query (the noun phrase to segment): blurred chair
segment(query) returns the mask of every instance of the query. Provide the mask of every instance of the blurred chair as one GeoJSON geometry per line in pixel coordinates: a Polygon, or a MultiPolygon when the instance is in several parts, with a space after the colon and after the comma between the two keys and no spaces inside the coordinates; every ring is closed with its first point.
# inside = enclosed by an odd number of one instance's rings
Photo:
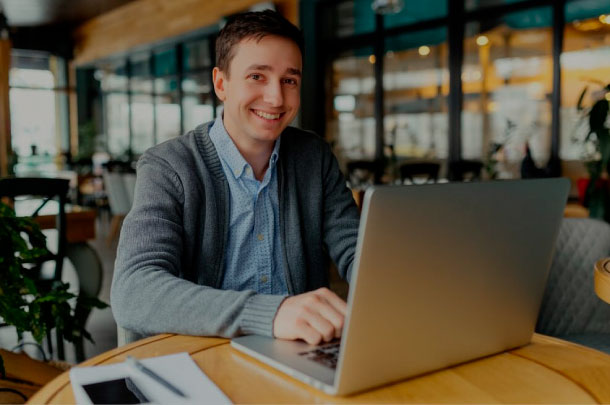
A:
{"type": "Polygon", "coordinates": [[[131,208],[131,202],[129,194],[125,185],[124,174],[119,172],[111,172],[105,171],[103,175],[105,189],[107,194],[112,216],[107,242],[110,244],[117,236],[124,218],[131,208]]]}
{"type": "Polygon", "coordinates": [[[110,172],[119,173],[131,173],[135,172],[134,166],[134,162],[130,161],[113,160],[109,160],[102,165],[106,171],[110,172]]]}
{"type": "MultiPolygon", "coordinates": [[[[74,243],[67,246],[66,256],[72,264],[78,276],[79,290],[79,299],[84,298],[96,298],[101,289],[103,278],[103,268],[102,263],[96,251],[87,243],[74,243]]],[[[74,342],[76,358],[78,363],[85,361],[84,342],[82,335],[74,342]]],[[[78,323],[85,325],[90,314],[91,310],[87,310],[79,306],[75,314],[78,323]]]]}
{"type": "Polygon", "coordinates": [[[408,162],[400,165],[399,170],[402,182],[409,180],[412,184],[437,183],[440,168],[440,164],[433,162],[408,162]]]}
{"type": "Polygon", "coordinates": [[[349,181],[352,188],[362,186],[368,184],[374,184],[375,182],[376,171],[378,170],[378,165],[375,161],[361,160],[354,160],[347,163],[347,177],[349,181]]]}
{"type": "Polygon", "coordinates": [[[481,172],[484,164],[480,161],[472,160],[458,160],[460,161],[451,162],[449,165],[450,180],[455,181],[476,181],[481,179],[481,172]]]}
{"type": "Polygon", "coordinates": [[[537,332],[557,337],[610,353],[610,305],[601,300],[594,291],[594,265],[600,259],[610,256],[610,224],[601,221],[587,218],[564,218],[560,230],[545,292],[536,327],[537,332]]]}
{"type": "MultiPolygon", "coordinates": [[[[58,204],[57,216],[55,222],[55,228],[57,232],[57,246],[47,246],[51,254],[38,265],[41,279],[48,281],[49,286],[55,281],[61,280],[63,264],[66,253],[67,243],[66,228],[67,224],[65,208],[69,185],[69,179],[45,178],[21,178],[12,177],[0,179],[0,197],[7,197],[14,201],[18,197],[29,197],[35,203],[25,216],[36,218],[49,201],[56,200],[58,204]],[[54,262],[50,275],[43,274],[43,265],[48,262],[54,262]]],[[[63,339],[57,331],[57,343],[58,357],[61,361],[65,359],[63,339]]],[[[47,335],[48,351],[52,355],[53,351],[50,331],[47,335]]]]}

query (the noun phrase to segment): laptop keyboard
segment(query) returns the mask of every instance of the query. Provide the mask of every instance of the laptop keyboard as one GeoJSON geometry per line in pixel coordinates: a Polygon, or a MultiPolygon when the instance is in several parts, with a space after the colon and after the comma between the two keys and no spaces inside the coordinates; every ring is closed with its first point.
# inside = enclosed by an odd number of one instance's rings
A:
{"type": "Polygon", "coordinates": [[[304,357],[310,360],[318,363],[324,366],[332,369],[336,369],[338,358],[340,345],[340,341],[336,341],[316,348],[308,351],[300,352],[299,355],[304,357]]]}

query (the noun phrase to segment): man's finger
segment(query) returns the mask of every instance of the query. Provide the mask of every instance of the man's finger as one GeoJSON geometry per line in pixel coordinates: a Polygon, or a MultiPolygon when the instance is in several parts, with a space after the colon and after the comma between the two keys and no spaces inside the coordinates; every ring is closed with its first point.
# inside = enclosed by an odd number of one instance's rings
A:
{"type": "Polygon", "coordinates": [[[344,316],[346,315],[347,311],[347,303],[340,298],[340,297],[330,290],[326,288],[323,288],[316,291],[322,297],[339,312],[344,316]]]}
{"type": "Polygon", "coordinates": [[[334,331],[334,337],[340,337],[344,323],[344,315],[341,313],[333,306],[327,302],[325,304],[318,307],[318,311],[321,316],[333,325],[334,331]]]}
{"type": "Polygon", "coordinates": [[[317,345],[321,342],[323,338],[321,334],[305,320],[300,321],[302,322],[297,322],[297,338],[302,339],[309,344],[313,345],[317,345]]]}
{"type": "Polygon", "coordinates": [[[308,324],[320,334],[322,338],[325,342],[332,340],[336,333],[335,326],[318,312],[314,311],[308,311],[304,317],[308,324]]]}

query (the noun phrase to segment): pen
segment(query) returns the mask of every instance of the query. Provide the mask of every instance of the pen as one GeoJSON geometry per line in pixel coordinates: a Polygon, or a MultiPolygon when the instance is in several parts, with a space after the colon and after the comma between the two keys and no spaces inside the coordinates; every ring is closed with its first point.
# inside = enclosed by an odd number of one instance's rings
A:
{"type": "Polygon", "coordinates": [[[142,372],[152,378],[159,383],[174,393],[184,398],[188,397],[179,389],[162,377],[150,369],[145,366],[139,361],[135,358],[131,356],[127,356],[126,363],[130,366],[142,372]]]}

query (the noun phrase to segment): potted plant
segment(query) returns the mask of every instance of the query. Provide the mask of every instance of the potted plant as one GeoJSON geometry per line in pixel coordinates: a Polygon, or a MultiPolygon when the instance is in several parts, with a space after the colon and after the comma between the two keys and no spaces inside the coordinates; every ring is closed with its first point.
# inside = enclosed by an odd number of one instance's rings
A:
{"type": "MultiPolygon", "coordinates": [[[[84,321],[75,315],[79,310],[108,307],[105,303],[94,297],[78,296],[68,291],[69,284],[58,281],[51,283],[40,279],[35,264],[40,263],[50,256],[46,244],[46,238],[36,223],[30,218],[17,217],[11,207],[0,202],[0,273],[0,317],[4,323],[15,327],[20,342],[25,332],[29,332],[39,345],[50,330],[57,329],[65,340],[73,342],[81,336],[93,342],[91,335],[85,329],[84,321]]],[[[0,376],[5,379],[6,372],[3,359],[0,354],[0,376]]]]}
{"type": "Polygon", "coordinates": [[[589,209],[590,217],[604,219],[610,223],[610,191],[608,179],[609,175],[610,151],[610,129],[607,124],[610,99],[610,84],[607,84],[599,91],[594,94],[595,102],[588,108],[583,107],[583,101],[588,90],[588,86],[582,91],[577,104],[577,110],[581,113],[582,117],[588,120],[589,128],[584,140],[586,165],[589,175],[588,182],[582,182],[578,187],[584,191],[583,201],[585,206],[589,209]]]}

